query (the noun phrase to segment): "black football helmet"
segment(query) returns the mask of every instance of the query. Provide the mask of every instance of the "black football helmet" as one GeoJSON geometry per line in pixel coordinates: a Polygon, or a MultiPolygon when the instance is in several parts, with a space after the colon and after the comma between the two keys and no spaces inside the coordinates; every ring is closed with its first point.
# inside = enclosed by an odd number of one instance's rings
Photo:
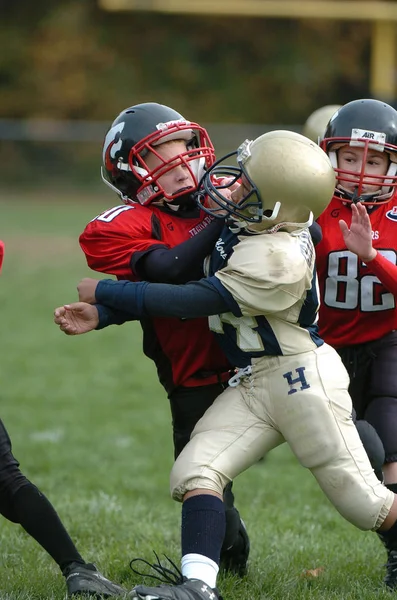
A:
{"type": "Polygon", "coordinates": [[[177,207],[184,197],[189,196],[197,190],[198,183],[205,170],[211,166],[215,159],[214,148],[206,130],[196,123],[190,122],[172,108],[156,103],[144,103],[127,108],[115,119],[105,137],[103,148],[102,178],[121,198],[124,203],[137,202],[146,205],[157,199],[166,198],[177,207]],[[180,164],[187,166],[197,187],[182,190],[172,195],[167,194],[158,182],[159,178],[180,164]],[[156,151],[157,145],[176,139],[186,140],[186,151],[169,161],[162,159],[156,151]],[[151,151],[161,159],[162,164],[151,171],[145,162],[145,156],[151,151]]]}
{"type": "Polygon", "coordinates": [[[336,172],[337,184],[334,195],[344,202],[361,202],[368,205],[389,202],[397,192],[397,111],[391,106],[381,101],[373,99],[359,99],[343,105],[331,118],[319,146],[328,154],[336,172]],[[361,172],[356,172],[339,169],[337,151],[346,144],[351,146],[364,148],[361,172]],[[370,149],[388,153],[390,160],[388,170],[385,176],[370,175],[365,172],[366,157],[370,149]],[[363,185],[378,185],[381,180],[381,184],[378,191],[370,194],[362,193],[363,185]],[[348,191],[344,186],[344,182],[352,182],[352,178],[358,184],[354,192],[348,191]]]}

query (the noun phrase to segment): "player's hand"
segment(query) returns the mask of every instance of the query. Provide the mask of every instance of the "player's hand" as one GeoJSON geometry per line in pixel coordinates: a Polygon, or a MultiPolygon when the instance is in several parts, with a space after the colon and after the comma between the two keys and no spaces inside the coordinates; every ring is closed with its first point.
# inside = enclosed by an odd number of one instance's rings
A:
{"type": "Polygon", "coordinates": [[[77,287],[80,302],[85,302],[91,304],[95,304],[96,300],[95,296],[96,288],[100,280],[89,278],[83,278],[79,283],[77,287]]]}
{"type": "Polygon", "coordinates": [[[372,245],[372,232],[371,223],[366,208],[361,202],[351,205],[352,218],[351,223],[349,228],[344,220],[339,221],[340,228],[346,245],[349,250],[357,255],[363,262],[368,263],[376,257],[377,252],[372,245]]]}
{"type": "Polygon", "coordinates": [[[78,335],[86,333],[93,330],[98,326],[99,320],[98,311],[96,307],[84,302],[78,302],[56,308],[54,312],[54,321],[66,335],[78,335]]]}
{"type": "MultiPolygon", "coordinates": [[[[217,187],[222,186],[228,186],[226,187],[220,187],[219,191],[227,200],[231,200],[231,193],[241,186],[239,181],[235,181],[232,185],[227,185],[234,179],[230,177],[225,177],[223,178],[214,178],[213,182],[217,187]]],[[[221,205],[212,200],[211,196],[207,196],[206,201],[206,205],[210,208],[214,210],[215,208],[217,215],[228,215],[228,210],[222,210],[221,205]]]]}

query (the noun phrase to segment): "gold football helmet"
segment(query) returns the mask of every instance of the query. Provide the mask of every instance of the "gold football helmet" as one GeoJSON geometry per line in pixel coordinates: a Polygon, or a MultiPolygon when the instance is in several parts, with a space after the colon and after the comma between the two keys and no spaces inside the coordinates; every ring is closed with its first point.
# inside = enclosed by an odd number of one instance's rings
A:
{"type": "Polygon", "coordinates": [[[240,228],[245,228],[253,232],[273,232],[280,229],[290,231],[307,227],[318,217],[328,204],[333,196],[336,178],[330,159],[316,143],[297,133],[285,130],[278,130],[265,133],[253,141],[246,140],[236,151],[219,160],[207,171],[202,180],[199,201],[200,206],[213,216],[224,217],[226,211],[240,228]],[[237,159],[238,167],[221,164],[234,154],[237,159]],[[241,184],[236,190],[236,181],[241,184]],[[209,204],[204,198],[209,195],[209,204]]]}

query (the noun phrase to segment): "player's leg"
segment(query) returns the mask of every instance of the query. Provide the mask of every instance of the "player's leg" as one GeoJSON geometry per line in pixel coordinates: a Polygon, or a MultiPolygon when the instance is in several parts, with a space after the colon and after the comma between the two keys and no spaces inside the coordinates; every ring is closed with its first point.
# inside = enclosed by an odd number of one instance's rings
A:
{"type": "Polygon", "coordinates": [[[352,410],[351,400],[347,390],[349,382],[348,375],[337,353],[326,344],[314,351],[294,357],[280,357],[280,368],[272,374],[271,385],[272,394],[275,399],[273,415],[277,425],[302,465],[310,469],[329,499],[343,516],[358,527],[364,529],[374,529],[380,526],[388,512],[382,513],[384,501],[391,496],[375,476],[351,416],[352,410]],[[373,514],[377,516],[372,523],[373,514]],[[371,502],[374,506],[369,510],[371,502]]]}
{"type": "Polygon", "coordinates": [[[358,430],[362,442],[375,473],[379,480],[383,482],[383,467],[385,460],[385,452],[383,444],[376,430],[371,423],[366,420],[366,410],[370,398],[369,393],[371,382],[372,363],[375,355],[371,348],[371,343],[358,346],[354,346],[343,348],[338,351],[344,365],[348,372],[350,378],[349,393],[351,397],[353,405],[353,420],[358,430]]]}
{"type": "Polygon", "coordinates": [[[386,456],[383,444],[375,428],[367,421],[363,419],[361,420],[355,420],[354,409],[353,410],[353,421],[356,427],[363,445],[375,474],[379,481],[383,482],[384,478],[383,472],[383,468],[386,456]]]}
{"type": "Polygon", "coordinates": [[[20,525],[42,546],[58,565],[63,574],[66,578],[69,594],[78,593],[96,594],[101,593],[110,596],[120,594],[123,589],[105,578],[99,573],[94,565],[85,563],[75,546],[54,508],[42,492],[23,475],[19,468],[19,464],[13,455],[10,438],[2,421],[0,419],[0,513],[9,520],[20,525]]]}
{"type": "Polygon", "coordinates": [[[180,386],[174,389],[169,398],[172,417],[173,438],[174,446],[174,458],[176,459],[189,441],[192,432],[196,424],[215,400],[224,390],[226,385],[219,383],[219,384],[191,387],[186,387],[180,386]]]}
{"type": "MultiPolygon", "coordinates": [[[[397,375],[396,371],[397,357],[397,332],[392,332],[370,345],[373,356],[370,372],[371,377],[368,394],[369,400],[364,417],[376,428],[385,448],[384,482],[387,488],[397,494],[397,375]]],[[[397,588],[397,541],[391,539],[387,536],[379,534],[388,551],[387,575],[385,580],[388,586],[393,588],[397,588]]]]}
{"type": "Polygon", "coordinates": [[[249,407],[250,384],[241,384],[236,388],[229,388],[219,397],[215,401],[195,427],[191,440],[177,459],[171,473],[171,489],[173,497],[178,500],[185,498],[182,508],[182,575],[188,579],[173,586],[156,587],[136,586],[131,597],[140,599],[154,597],[178,600],[207,600],[220,597],[215,588],[221,548],[225,530],[225,511],[222,495],[225,484],[260,459],[270,449],[282,443],[283,439],[278,432],[251,411],[249,407]]]}
{"type": "MultiPolygon", "coordinates": [[[[359,528],[365,530],[377,530],[385,525],[390,526],[389,522],[395,512],[395,496],[376,478],[351,417],[351,400],[347,392],[348,377],[337,355],[330,347],[325,346],[312,353],[301,355],[300,360],[290,360],[279,373],[277,380],[273,376],[275,395],[280,395],[275,412],[277,424],[301,464],[310,469],[326,495],[342,516],[359,528]],[[287,378],[289,390],[283,401],[283,379],[287,378]]],[[[389,540],[397,539],[393,526],[389,532],[384,534],[389,540]]]]}
{"type": "MultiPolygon", "coordinates": [[[[174,455],[176,459],[190,439],[194,427],[214,401],[224,390],[227,385],[221,383],[196,387],[177,387],[169,396],[172,418],[174,449],[174,455]]],[[[237,509],[234,505],[234,495],[232,489],[232,482],[228,482],[225,488],[223,497],[226,513],[226,531],[221,553],[221,568],[235,573],[242,576],[246,573],[250,549],[250,541],[244,524],[237,509]]]]}

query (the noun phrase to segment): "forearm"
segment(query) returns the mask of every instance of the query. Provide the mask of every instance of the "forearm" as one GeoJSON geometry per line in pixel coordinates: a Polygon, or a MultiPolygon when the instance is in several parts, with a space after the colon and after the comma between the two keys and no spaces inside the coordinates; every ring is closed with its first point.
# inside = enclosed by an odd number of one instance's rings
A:
{"type": "Polygon", "coordinates": [[[388,291],[397,296],[397,266],[391,262],[386,258],[379,252],[377,252],[375,258],[366,263],[371,272],[376,276],[388,291]]]}
{"type": "Polygon", "coordinates": [[[128,321],[136,320],[136,315],[129,312],[123,311],[99,304],[95,304],[96,309],[97,307],[99,323],[96,329],[98,330],[102,329],[111,325],[120,325],[128,321]]]}
{"type": "Polygon", "coordinates": [[[200,279],[203,275],[203,262],[206,256],[211,253],[224,225],[223,220],[216,219],[195,236],[172,248],[156,248],[152,251],[145,254],[135,263],[133,269],[142,280],[151,282],[177,284],[185,283],[200,279]]]}
{"type": "Polygon", "coordinates": [[[138,318],[148,316],[187,318],[194,318],[213,315],[231,311],[229,306],[224,298],[208,279],[203,279],[198,282],[194,282],[184,285],[175,285],[141,282],[135,283],[126,281],[102,280],[98,285],[96,291],[96,299],[99,304],[134,314],[138,318]]]}

